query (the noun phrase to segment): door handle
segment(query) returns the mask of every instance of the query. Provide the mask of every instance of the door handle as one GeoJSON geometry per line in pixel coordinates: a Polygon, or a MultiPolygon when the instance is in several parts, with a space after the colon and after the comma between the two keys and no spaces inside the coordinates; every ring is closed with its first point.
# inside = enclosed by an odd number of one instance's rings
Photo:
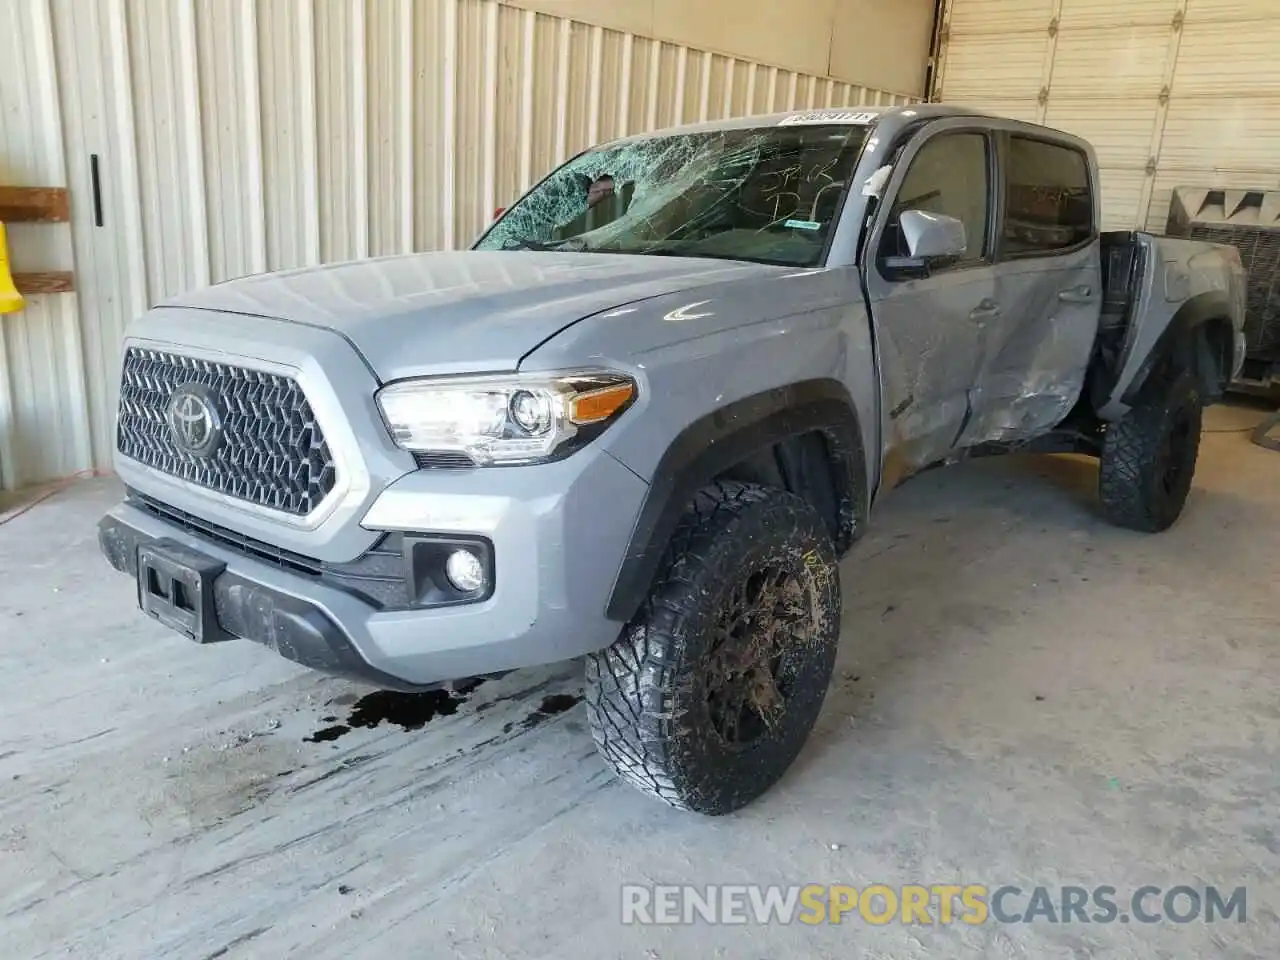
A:
{"type": "Polygon", "coordinates": [[[1076,304],[1086,304],[1092,302],[1093,298],[1093,290],[1087,285],[1080,285],[1078,286],[1062,290],[1058,294],[1058,299],[1062,302],[1076,304]]]}
{"type": "Polygon", "coordinates": [[[1000,316],[1001,312],[1000,306],[996,301],[989,298],[984,298],[969,314],[970,320],[979,322],[1000,316]]]}

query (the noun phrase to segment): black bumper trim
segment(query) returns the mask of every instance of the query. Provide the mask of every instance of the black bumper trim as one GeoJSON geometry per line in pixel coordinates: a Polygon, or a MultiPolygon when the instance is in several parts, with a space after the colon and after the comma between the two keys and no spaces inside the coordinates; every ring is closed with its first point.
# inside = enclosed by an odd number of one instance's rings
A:
{"type": "MultiPolygon", "coordinates": [[[[324,673],[399,691],[416,692],[437,688],[440,684],[416,685],[399,679],[372,666],[359,654],[344,631],[318,607],[308,601],[275,590],[230,571],[225,571],[213,578],[213,600],[218,624],[227,634],[264,645],[289,660],[324,673]]],[[[157,540],[111,515],[107,515],[99,522],[98,535],[102,553],[113,568],[136,579],[138,574],[138,547],[157,540]]]]}
{"type": "Polygon", "coordinates": [[[406,579],[403,536],[398,533],[386,534],[362,556],[351,562],[333,564],[320,561],[256,540],[210,522],[127,487],[129,505],[206,542],[211,542],[272,566],[305,576],[347,592],[381,609],[402,609],[413,605],[406,579]]]}

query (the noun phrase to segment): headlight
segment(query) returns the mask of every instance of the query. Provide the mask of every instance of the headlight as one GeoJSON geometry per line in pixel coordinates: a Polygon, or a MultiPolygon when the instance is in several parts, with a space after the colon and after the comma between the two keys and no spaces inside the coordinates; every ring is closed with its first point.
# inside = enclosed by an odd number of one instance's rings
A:
{"type": "Polygon", "coordinates": [[[471,378],[446,378],[405,381],[384,387],[376,396],[380,411],[395,443],[406,450],[426,454],[463,454],[478,465],[530,463],[555,459],[572,451],[598,434],[634,400],[637,388],[633,379],[617,373],[584,373],[554,377],[509,375],[471,378]]]}

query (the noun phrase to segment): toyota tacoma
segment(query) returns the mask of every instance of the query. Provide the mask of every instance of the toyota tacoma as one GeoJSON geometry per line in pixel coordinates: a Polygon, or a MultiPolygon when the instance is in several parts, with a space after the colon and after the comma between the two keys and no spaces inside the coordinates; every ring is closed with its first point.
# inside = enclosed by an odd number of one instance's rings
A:
{"type": "Polygon", "coordinates": [[[837,562],[864,533],[873,504],[919,470],[979,455],[1034,451],[1084,453],[1098,458],[1100,512],[1122,527],[1161,532],[1179,517],[1193,479],[1204,406],[1218,399],[1242,363],[1245,274],[1233,248],[1133,232],[1102,232],[1098,167],[1090,144],[1062,132],[941,104],[888,109],[822,110],[708,123],[621,139],[577,154],[500,214],[468,251],[411,254],[246,277],[178,296],[137,319],[123,345],[114,463],[127,495],[100,523],[100,544],[112,566],[134,578],[141,611],[198,643],[244,637],[304,665],[391,689],[426,690],[450,681],[584,655],[587,715],[600,752],[624,780],[675,806],[715,815],[741,807],[777,781],[800,751],[822,706],[836,655],[842,598],[837,562]]]}

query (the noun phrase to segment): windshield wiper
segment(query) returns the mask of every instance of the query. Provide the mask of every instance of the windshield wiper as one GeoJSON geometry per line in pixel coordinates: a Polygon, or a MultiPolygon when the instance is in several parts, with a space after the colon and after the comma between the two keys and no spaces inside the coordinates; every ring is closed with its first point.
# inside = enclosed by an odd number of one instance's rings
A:
{"type": "Polygon", "coordinates": [[[625,252],[634,253],[639,255],[654,256],[698,257],[702,255],[690,251],[687,245],[669,244],[665,245],[659,244],[654,246],[625,252]]]}
{"type": "Polygon", "coordinates": [[[812,264],[758,257],[753,257],[724,253],[701,252],[683,247],[660,245],[652,248],[631,250],[591,251],[594,252],[605,252],[641,256],[683,257],[688,258],[727,261],[775,266],[796,267],[809,268],[812,264]]]}
{"type": "Polygon", "coordinates": [[[767,262],[758,259],[723,253],[704,252],[691,249],[687,246],[667,245],[659,245],[651,248],[623,251],[618,251],[636,255],[668,257],[677,257],[745,262],[767,262]]]}
{"type": "Polygon", "coordinates": [[[522,250],[549,251],[557,249],[556,246],[526,238],[519,238],[510,241],[504,245],[504,250],[522,250]]]}
{"type": "Polygon", "coordinates": [[[570,237],[563,240],[545,242],[527,238],[516,238],[508,242],[502,249],[507,250],[530,250],[542,252],[568,250],[574,252],[583,252],[589,249],[586,245],[576,237],[570,237]],[[578,240],[579,245],[575,247],[565,246],[575,240],[578,240]]]}

